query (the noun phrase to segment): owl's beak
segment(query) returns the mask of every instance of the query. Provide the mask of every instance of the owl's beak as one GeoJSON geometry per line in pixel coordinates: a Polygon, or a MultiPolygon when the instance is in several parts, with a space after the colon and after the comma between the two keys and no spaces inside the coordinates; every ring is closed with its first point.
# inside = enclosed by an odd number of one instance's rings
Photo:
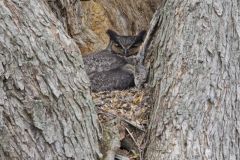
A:
{"type": "Polygon", "coordinates": [[[125,49],[124,51],[124,55],[127,56],[128,56],[128,49],[125,49]]]}

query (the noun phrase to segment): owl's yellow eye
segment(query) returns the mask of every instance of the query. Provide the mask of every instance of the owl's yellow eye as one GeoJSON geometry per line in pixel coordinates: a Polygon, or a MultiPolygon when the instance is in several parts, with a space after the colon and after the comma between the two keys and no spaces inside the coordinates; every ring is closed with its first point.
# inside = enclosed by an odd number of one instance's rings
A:
{"type": "Polygon", "coordinates": [[[135,44],[130,47],[135,48],[136,48],[140,46],[140,44],[135,44]]]}
{"type": "Polygon", "coordinates": [[[120,47],[122,46],[116,43],[113,45],[116,47],[120,47]]]}
{"type": "Polygon", "coordinates": [[[114,43],[112,47],[113,54],[114,53],[119,54],[123,54],[123,50],[122,46],[116,43],[114,43]]]}

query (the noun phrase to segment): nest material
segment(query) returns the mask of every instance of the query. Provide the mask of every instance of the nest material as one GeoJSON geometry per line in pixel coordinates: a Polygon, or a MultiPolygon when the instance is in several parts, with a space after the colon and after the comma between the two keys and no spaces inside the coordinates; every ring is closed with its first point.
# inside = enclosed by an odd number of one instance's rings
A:
{"type": "MultiPolygon", "coordinates": [[[[115,158],[121,156],[129,157],[129,159],[141,159],[141,153],[143,149],[144,142],[143,141],[145,135],[145,131],[148,121],[148,117],[150,109],[149,102],[150,98],[148,95],[149,92],[145,89],[140,90],[133,87],[132,89],[120,91],[109,91],[94,93],[92,93],[93,99],[97,108],[98,112],[99,119],[103,127],[103,132],[108,132],[107,134],[105,133],[102,135],[108,135],[114,133],[116,135],[112,135],[107,138],[102,137],[105,145],[103,152],[108,153],[115,154],[115,158]],[[108,151],[118,146],[118,143],[112,143],[109,137],[116,142],[116,137],[119,137],[120,149],[112,151],[108,151]],[[116,127],[118,131],[117,130],[118,134],[116,134],[116,127]],[[116,123],[109,123],[113,121],[116,123]],[[115,129],[114,131],[111,129],[115,129]],[[110,145],[117,145],[113,146],[110,145]]],[[[113,157],[108,155],[107,155],[104,157],[113,157]]]]}

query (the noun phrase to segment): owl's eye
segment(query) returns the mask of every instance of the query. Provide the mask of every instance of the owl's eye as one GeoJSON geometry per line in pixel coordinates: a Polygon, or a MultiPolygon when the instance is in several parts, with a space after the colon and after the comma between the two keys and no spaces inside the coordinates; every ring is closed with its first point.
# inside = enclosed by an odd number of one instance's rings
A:
{"type": "Polygon", "coordinates": [[[135,44],[130,47],[135,48],[136,48],[140,46],[139,44],[135,44]]]}
{"type": "Polygon", "coordinates": [[[115,47],[119,47],[120,48],[122,46],[116,43],[114,45],[115,47]]]}

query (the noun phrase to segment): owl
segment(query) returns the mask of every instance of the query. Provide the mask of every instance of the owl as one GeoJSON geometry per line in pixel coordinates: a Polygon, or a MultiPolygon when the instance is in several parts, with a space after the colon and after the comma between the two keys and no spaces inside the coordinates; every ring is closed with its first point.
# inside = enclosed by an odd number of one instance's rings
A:
{"type": "Polygon", "coordinates": [[[122,36],[111,30],[108,30],[107,33],[109,36],[110,40],[109,44],[107,48],[101,51],[88,55],[83,58],[85,69],[89,77],[91,83],[91,87],[92,91],[101,91],[122,90],[127,89],[134,86],[134,73],[135,73],[133,64],[129,64],[128,58],[132,56],[137,54],[142,43],[143,42],[146,31],[141,31],[135,36],[122,36]]]}

